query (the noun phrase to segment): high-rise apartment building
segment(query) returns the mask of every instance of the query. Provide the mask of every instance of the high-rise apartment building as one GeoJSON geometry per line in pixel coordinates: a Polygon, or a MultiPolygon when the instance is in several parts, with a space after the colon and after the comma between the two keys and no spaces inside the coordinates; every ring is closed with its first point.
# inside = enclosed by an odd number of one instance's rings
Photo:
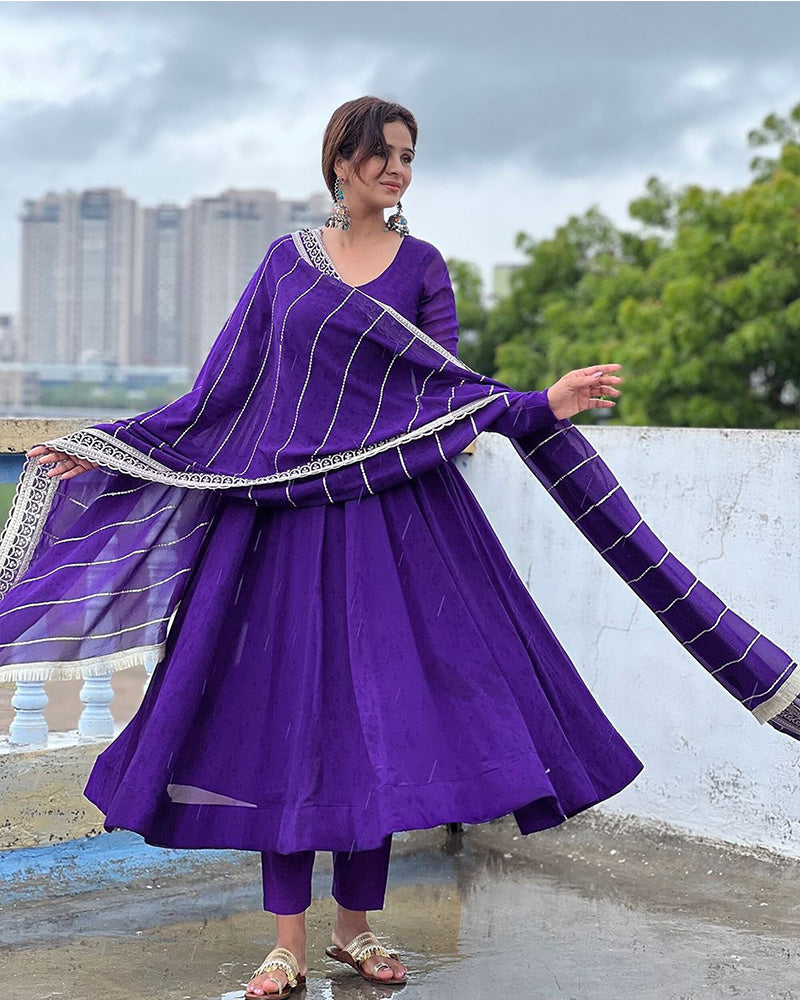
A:
{"type": "Polygon", "coordinates": [[[139,248],[139,206],[119,189],[106,188],[61,194],[49,193],[42,198],[24,202],[20,219],[22,223],[22,279],[19,318],[22,360],[51,361],[74,363],[97,360],[128,364],[132,335],[138,322],[139,248]]]}
{"type": "Polygon", "coordinates": [[[71,361],[75,353],[71,324],[75,312],[70,304],[75,283],[74,266],[74,249],[76,200],[73,194],[61,195],[49,193],[42,198],[25,201],[19,218],[21,223],[21,284],[18,316],[21,335],[19,356],[22,361],[71,361]]]}
{"type": "Polygon", "coordinates": [[[183,308],[186,350],[186,362],[193,371],[197,370],[239,298],[270,243],[281,234],[306,225],[320,225],[329,213],[325,196],[314,196],[306,201],[281,201],[274,191],[229,189],[215,197],[193,199],[185,213],[186,248],[184,258],[184,285],[183,308]]]}
{"type": "Polygon", "coordinates": [[[332,201],[330,195],[316,194],[305,200],[291,200],[281,201],[279,205],[280,211],[276,236],[305,227],[316,227],[322,225],[331,212],[332,201]]]}
{"type": "Polygon", "coordinates": [[[130,352],[132,364],[173,366],[185,364],[183,342],[182,302],[184,237],[184,211],[177,205],[165,204],[143,210],[142,275],[142,296],[141,323],[130,352]]]}

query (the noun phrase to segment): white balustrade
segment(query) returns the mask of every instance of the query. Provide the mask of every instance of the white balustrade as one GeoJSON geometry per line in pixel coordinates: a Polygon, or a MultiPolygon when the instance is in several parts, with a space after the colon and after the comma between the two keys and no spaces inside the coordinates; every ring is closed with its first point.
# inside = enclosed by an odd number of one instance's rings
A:
{"type": "Polygon", "coordinates": [[[110,681],[111,673],[98,676],[85,678],[80,694],[80,699],[85,706],[78,723],[78,732],[80,737],[97,737],[114,736],[114,721],[109,707],[114,695],[110,681]]]}
{"type": "Polygon", "coordinates": [[[15,711],[15,715],[9,730],[9,740],[13,744],[35,747],[48,745],[48,727],[44,714],[44,710],[48,703],[44,681],[22,681],[17,683],[11,704],[15,711]]]}
{"type": "MultiPolygon", "coordinates": [[[[50,735],[44,711],[49,702],[44,681],[19,681],[10,702],[15,714],[8,731],[8,743],[13,746],[21,746],[33,748],[47,748],[50,735]]],[[[111,673],[85,679],[79,696],[84,705],[78,724],[78,736],[84,738],[114,737],[115,724],[110,708],[114,693],[111,683],[111,673]]]]}

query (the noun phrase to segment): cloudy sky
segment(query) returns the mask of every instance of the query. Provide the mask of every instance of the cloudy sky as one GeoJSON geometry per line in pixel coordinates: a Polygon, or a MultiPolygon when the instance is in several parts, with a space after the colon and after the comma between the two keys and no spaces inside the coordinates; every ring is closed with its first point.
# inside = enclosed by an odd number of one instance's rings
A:
{"type": "Polygon", "coordinates": [[[653,173],[673,184],[695,182],[727,189],[747,183],[749,156],[745,135],[771,111],[786,112],[800,100],[800,4],[793,2],[554,2],[290,2],[183,2],[0,3],[0,311],[16,311],[18,300],[19,210],[22,199],[51,191],[115,185],[147,205],[214,194],[229,186],[274,188],[286,198],[323,190],[319,168],[320,137],[331,111],[344,101],[367,92],[399,101],[412,109],[421,124],[414,181],[404,204],[413,233],[438,245],[445,254],[474,259],[487,271],[492,263],[517,259],[513,238],[520,229],[539,237],[594,204],[621,223],[628,203],[653,173]]]}

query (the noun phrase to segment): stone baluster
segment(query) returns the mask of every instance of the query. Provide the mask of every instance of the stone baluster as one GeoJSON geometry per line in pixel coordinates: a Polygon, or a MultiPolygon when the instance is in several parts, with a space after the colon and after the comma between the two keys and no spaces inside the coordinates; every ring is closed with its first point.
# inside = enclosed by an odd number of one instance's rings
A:
{"type": "Polygon", "coordinates": [[[46,746],[48,739],[48,727],[44,714],[44,710],[48,703],[44,681],[21,681],[16,683],[16,688],[11,703],[15,711],[15,715],[9,730],[9,739],[12,744],[31,746],[46,746]]]}
{"type": "Polygon", "coordinates": [[[114,735],[114,721],[109,707],[114,695],[110,681],[111,673],[98,676],[85,678],[80,694],[80,699],[85,706],[78,723],[78,732],[80,737],[105,737],[114,735]]]}

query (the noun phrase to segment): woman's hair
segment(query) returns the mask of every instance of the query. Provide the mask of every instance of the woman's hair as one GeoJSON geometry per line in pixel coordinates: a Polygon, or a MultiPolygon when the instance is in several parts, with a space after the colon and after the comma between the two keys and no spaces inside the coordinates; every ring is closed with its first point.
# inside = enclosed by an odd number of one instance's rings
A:
{"type": "Polygon", "coordinates": [[[327,186],[333,197],[336,177],[334,165],[338,155],[351,162],[356,173],[360,174],[363,164],[374,155],[382,156],[388,165],[389,154],[383,134],[383,125],[400,120],[407,127],[411,135],[412,147],[416,146],[418,128],[417,123],[411,112],[401,105],[370,96],[365,96],[342,104],[333,114],[325,130],[322,151],[322,171],[327,186]]]}

